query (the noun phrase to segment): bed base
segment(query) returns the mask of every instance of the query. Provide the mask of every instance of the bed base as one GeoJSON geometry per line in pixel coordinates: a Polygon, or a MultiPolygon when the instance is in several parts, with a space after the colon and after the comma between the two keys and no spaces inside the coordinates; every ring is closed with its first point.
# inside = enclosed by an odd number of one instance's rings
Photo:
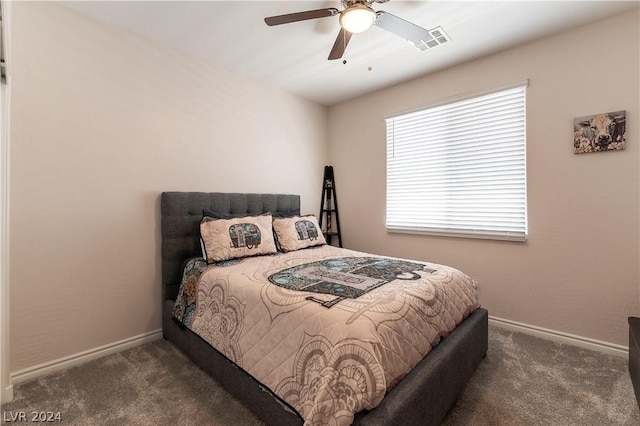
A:
{"type": "MultiPolygon", "coordinates": [[[[180,280],[181,266],[186,259],[199,254],[199,222],[204,208],[226,214],[251,214],[269,212],[288,215],[301,213],[299,195],[205,193],[197,192],[164,192],[161,197],[162,268],[163,302],[163,336],[177,347],[269,426],[301,425],[303,421],[296,411],[202,339],[172,318],[172,310],[180,280]]],[[[488,346],[488,312],[481,308],[472,313],[401,381],[387,394],[379,406],[369,411],[358,413],[352,424],[366,426],[385,426],[417,424],[425,426],[435,426],[440,424],[486,354],[488,346]]]]}
{"type": "MultiPolygon", "coordinates": [[[[446,338],[399,383],[387,394],[379,406],[370,411],[358,413],[353,424],[364,426],[401,426],[412,425],[439,426],[446,415],[486,354],[488,345],[488,312],[482,308],[475,311],[446,338]]],[[[181,325],[172,318],[173,300],[166,300],[163,312],[163,336],[177,347],[197,365],[218,382],[231,394],[269,426],[299,426],[303,424],[301,416],[269,390],[190,330],[181,325]]]]}

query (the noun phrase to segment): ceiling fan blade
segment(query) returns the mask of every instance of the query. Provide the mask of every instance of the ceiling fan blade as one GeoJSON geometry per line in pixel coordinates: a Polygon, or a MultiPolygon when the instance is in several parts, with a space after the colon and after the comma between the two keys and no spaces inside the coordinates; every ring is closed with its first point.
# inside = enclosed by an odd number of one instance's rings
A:
{"type": "Polygon", "coordinates": [[[267,25],[272,26],[307,20],[319,18],[330,17],[339,14],[339,10],[335,8],[326,8],[324,9],[320,9],[307,11],[288,14],[269,17],[266,17],[264,20],[267,25]]]}
{"type": "Polygon", "coordinates": [[[343,55],[350,40],[352,35],[352,33],[341,28],[328,58],[330,60],[340,59],[343,55]]]}
{"type": "MultiPolygon", "coordinates": [[[[407,40],[419,49],[424,50],[435,46],[447,41],[447,39],[439,40],[436,41],[430,31],[394,15],[383,11],[378,11],[375,23],[375,25],[401,37],[407,40]]],[[[438,34],[442,34],[440,31],[438,34]]]]}

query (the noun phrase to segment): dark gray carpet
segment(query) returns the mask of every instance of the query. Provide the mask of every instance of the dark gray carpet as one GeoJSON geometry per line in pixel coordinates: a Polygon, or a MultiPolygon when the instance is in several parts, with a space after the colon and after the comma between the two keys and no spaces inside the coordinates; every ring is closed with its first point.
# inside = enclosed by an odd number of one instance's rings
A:
{"type": "Polygon", "coordinates": [[[444,425],[548,425],[569,426],[640,425],[640,414],[629,376],[626,358],[605,355],[601,353],[561,344],[520,333],[514,333],[490,326],[488,355],[481,364],[445,420],[444,425]]]}
{"type": "MultiPolygon", "coordinates": [[[[626,360],[491,327],[490,332],[489,353],[444,422],[446,426],[458,425],[640,425],[640,412],[636,404],[627,370],[626,360]]],[[[20,412],[45,411],[60,412],[63,424],[88,425],[226,425],[240,426],[263,425],[260,421],[196,367],[168,342],[160,340],[28,382],[14,386],[14,401],[2,406],[4,418],[20,412]]]]}

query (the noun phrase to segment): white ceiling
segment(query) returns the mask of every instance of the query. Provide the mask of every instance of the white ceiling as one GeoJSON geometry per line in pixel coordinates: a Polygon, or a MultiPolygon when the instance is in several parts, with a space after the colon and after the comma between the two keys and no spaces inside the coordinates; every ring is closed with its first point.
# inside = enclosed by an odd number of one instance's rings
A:
{"type": "Polygon", "coordinates": [[[125,29],[213,63],[324,105],[332,105],[363,94],[563,30],[624,12],[638,7],[638,1],[420,1],[391,0],[387,3],[373,3],[374,10],[383,10],[428,29],[441,26],[451,38],[450,42],[423,52],[396,36],[375,26],[367,32],[353,36],[344,56],[347,62],[326,60],[339,30],[338,16],[269,27],[263,21],[263,17],[329,7],[343,8],[338,0],[320,1],[237,1],[81,1],[60,3],[81,13],[125,29]]]}

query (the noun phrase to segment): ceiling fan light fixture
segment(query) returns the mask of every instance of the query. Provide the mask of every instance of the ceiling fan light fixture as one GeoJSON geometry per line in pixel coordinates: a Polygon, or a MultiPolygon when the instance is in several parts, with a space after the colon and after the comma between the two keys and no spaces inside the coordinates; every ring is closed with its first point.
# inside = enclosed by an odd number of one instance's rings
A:
{"type": "Polygon", "coordinates": [[[366,5],[362,4],[357,4],[348,8],[341,13],[339,20],[342,27],[347,31],[355,34],[363,32],[370,28],[376,20],[376,12],[366,5]]]}

